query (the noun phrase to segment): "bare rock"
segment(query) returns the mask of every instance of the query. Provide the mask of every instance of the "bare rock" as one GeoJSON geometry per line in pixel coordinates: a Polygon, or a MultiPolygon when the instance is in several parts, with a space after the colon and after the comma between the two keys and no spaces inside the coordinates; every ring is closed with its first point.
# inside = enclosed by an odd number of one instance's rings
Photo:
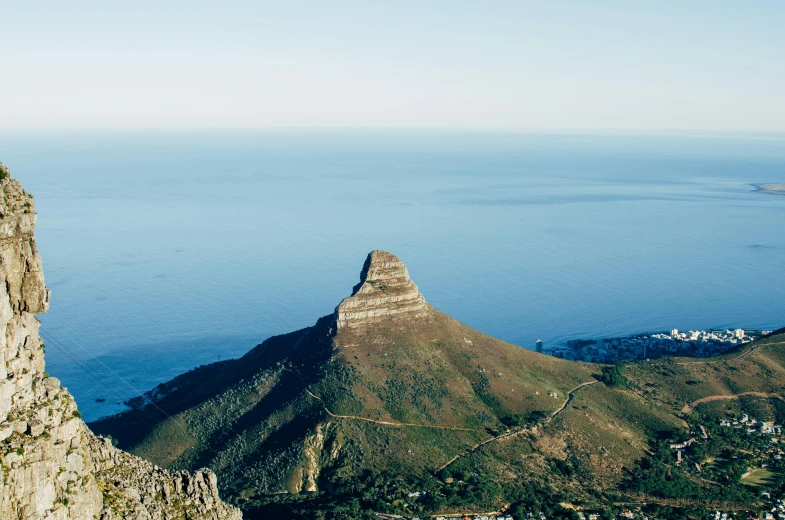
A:
{"type": "Polygon", "coordinates": [[[44,433],[46,429],[45,425],[39,422],[35,422],[28,425],[28,431],[29,435],[33,437],[37,437],[44,433]]]}
{"type": "Polygon", "coordinates": [[[199,472],[186,476],[195,483],[186,494],[178,484],[184,473],[153,468],[150,463],[114,448],[108,440],[95,436],[78,416],[73,398],[57,379],[45,375],[42,342],[38,334],[39,323],[34,314],[47,311],[50,295],[46,287],[33,233],[35,218],[33,199],[15,179],[0,179],[0,278],[6,282],[0,285],[0,433],[0,453],[3,457],[0,484],[0,518],[27,520],[139,519],[240,520],[240,511],[222,502],[212,473],[199,472]]]}
{"type": "Polygon", "coordinates": [[[359,327],[386,317],[394,318],[405,317],[409,319],[427,316],[430,308],[410,278],[408,271],[402,261],[396,256],[388,252],[375,250],[368,255],[361,273],[361,281],[353,290],[352,295],[344,299],[338,306],[335,313],[338,329],[359,327]]]}

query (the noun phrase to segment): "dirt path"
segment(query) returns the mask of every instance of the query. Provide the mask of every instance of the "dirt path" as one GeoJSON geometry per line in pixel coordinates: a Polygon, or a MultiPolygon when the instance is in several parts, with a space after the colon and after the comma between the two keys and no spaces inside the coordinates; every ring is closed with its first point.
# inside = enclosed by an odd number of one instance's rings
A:
{"type": "Polygon", "coordinates": [[[558,415],[564,411],[573,399],[575,392],[584,387],[592,385],[597,383],[599,381],[595,380],[593,381],[585,382],[579,385],[568,392],[567,398],[560,408],[553,412],[547,422],[551,421],[558,415]]]}
{"type": "MultiPolygon", "coordinates": [[[[428,515],[429,518],[462,518],[476,516],[482,516],[495,517],[503,514],[510,508],[511,504],[507,504],[497,511],[485,512],[467,512],[441,513],[428,515]]],[[[374,513],[380,520],[399,520],[397,519],[405,520],[407,517],[392,514],[378,513],[374,513]]]]}
{"type": "Polygon", "coordinates": [[[770,394],[750,391],[737,394],[708,396],[697,400],[685,406],[681,411],[683,413],[691,413],[695,407],[701,404],[721,400],[729,400],[738,399],[743,396],[751,396],[765,398],[774,398],[785,401],[785,397],[779,394],[770,394]]]}
{"type": "Polygon", "coordinates": [[[475,452],[484,446],[491,443],[511,438],[524,433],[531,431],[529,428],[521,428],[520,430],[516,430],[504,433],[494,437],[492,437],[457,455],[450,460],[435,471],[433,475],[437,474],[451,465],[458,460],[475,452]]]}
{"type": "Polygon", "coordinates": [[[377,420],[357,416],[341,415],[335,414],[329,410],[323,400],[318,396],[314,394],[306,387],[305,390],[308,395],[321,403],[326,413],[330,416],[336,418],[363,421],[393,427],[409,427],[428,428],[445,430],[466,431],[483,431],[476,429],[431,425],[412,423],[405,423],[377,420]]]}
{"type": "Polygon", "coordinates": [[[412,427],[459,431],[485,431],[476,429],[431,425],[412,423],[405,423],[389,421],[376,420],[358,416],[343,415],[335,414],[328,408],[322,398],[311,392],[301,375],[295,370],[287,369],[298,377],[302,383],[305,391],[310,397],[320,402],[324,410],[330,417],[342,419],[355,420],[393,427],[412,427]]]}
{"type": "MultiPolygon", "coordinates": [[[[615,502],[616,507],[630,507],[652,505],[654,504],[662,506],[682,507],[695,505],[695,501],[690,499],[672,499],[660,498],[648,495],[628,493],[624,495],[630,502],[615,502]]],[[[721,510],[740,511],[749,509],[749,505],[735,503],[714,501],[701,502],[707,509],[714,510],[721,510]]]]}
{"type": "Polygon", "coordinates": [[[734,359],[742,359],[746,357],[757,349],[769,346],[785,344],[785,342],[776,342],[774,343],[770,343],[759,345],[754,346],[749,348],[747,351],[740,355],[736,358],[734,359]]]}
{"type": "MultiPolygon", "coordinates": [[[[450,460],[435,471],[434,474],[437,474],[451,465],[458,460],[471,454],[488,444],[512,438],[532,430],[528,428],[520,428],[522,429],[510,431],[488,439],[457,455],[450,460]]],[[[597,383],[599,381],[595,381],[585,382],[577,386],[568,392],[565,402],[555,411],[551,415],[546,421],[546,423],[551,421],[558,415],[564,411],[572,400],[576,391],[584,387],[597,383]]]]}
{"type": "Polygon", "coordinates": [[[785,342],[776,342],[774,343],[768,343],[764,344],[754,345],[750,347],[744,352],[735,357],[731,358],[723,359],[718,359],[702,361],[698,361],[678,362],[674,364],[684,366],[686,365],[709,364],[721,362],[732,361],[743,359],[750,355],[755,351],[761,348],[777,345],[785,344],[785,342]]]}

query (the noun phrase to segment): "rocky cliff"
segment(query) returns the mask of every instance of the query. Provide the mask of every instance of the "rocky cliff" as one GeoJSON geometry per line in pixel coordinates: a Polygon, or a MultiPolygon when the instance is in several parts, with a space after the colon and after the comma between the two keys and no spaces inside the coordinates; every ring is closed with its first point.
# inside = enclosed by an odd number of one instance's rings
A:
{"type": "Polygon", "coordinates": [[[57,379],[44,372],[44,345],[38,334],[39,323],[34,314],[47,311],[50,294],[45,285],[33,233],[36,218],[32,198],[0,164],[0,276],[5,282],[0,288],[0,458],[0,518],[26,520],[194,519],[234,520],[242,518],[239,510],[225,504],[219,499],[215,476],[209,469],[192,472],[165,470],[115,448],[108,439],[95,436],[81,419],[73,398],[57,379]]]}
{"type": "Polygon", "coordinates": [[[335,310],[338,329],[345,327],[355,327],[384,318],[404,318],[409,319],[428,316],[429,307],[411,279],[403,262],[396,256],[388,252],[375,250],[368,255],[361,273],[361,281],[353,290],[352,295],[344,299],[335,310]]]}

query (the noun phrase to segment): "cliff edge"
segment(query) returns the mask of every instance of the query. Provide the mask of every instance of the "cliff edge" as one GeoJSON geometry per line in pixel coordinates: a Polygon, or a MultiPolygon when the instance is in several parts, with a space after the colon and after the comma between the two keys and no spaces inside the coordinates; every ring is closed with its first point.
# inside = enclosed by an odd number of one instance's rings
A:
{"type": "Polygon", "coordinates": [[[239,520],[242,513],[220,500],[215,476],[209,469],[190,472],[164,470],[114,447],[109,440],[94,435],[82,420],[72,397],[59,381],[45,373],[44,346],[38,334],[39,322],[34,315],[48,310],[50,293],[44,283],[41,260],[37,252],[33,233],[36,219],[32,198],[18,181],[9,177],[7,169],[0,164],[0,279],[5,281],[0,290],[0,518],[25,520],[112,519],[160,520],[239,520]]]}
{"type": "Polygon", "coordinates": [[[427,316],[430,308],[411,279],[405,265],[397,256],[384,251],[374,250],[367,257],[362,270],[360,283],[353,288],[352,295],[344,299],[338,306],[335,313],[338,329],[359,327],[383,318],[397,318],[402,317],[408,320],[427,316]]]}

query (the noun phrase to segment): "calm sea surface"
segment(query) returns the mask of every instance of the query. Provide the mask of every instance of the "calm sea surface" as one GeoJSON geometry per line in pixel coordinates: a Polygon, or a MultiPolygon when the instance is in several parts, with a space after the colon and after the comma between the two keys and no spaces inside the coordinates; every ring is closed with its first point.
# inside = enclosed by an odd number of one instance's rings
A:
{"type": "Polygon", "coordinates": [[[752,192],[751,183],[785,182],[785,136],[734,138],[688,136],[534,135],[390,132],[302,132],[32,134],[0,135],[0,158],[35,196],[39,216],[37,237],[53,302],[49,313],[41,317],[49,371],[69,386],[87,420],[120,410],[122,401],[197,365],[240,355],[269,336],[305,327],[332,310],[357,282],[366,253],[382,248],[400,256],[430,304],[478,329],[530,349],[539,337],[548,345],[571,338],[609,336],[658,330],[721,327],[777,328],[785,324],[785,197],[752,192]]]}

